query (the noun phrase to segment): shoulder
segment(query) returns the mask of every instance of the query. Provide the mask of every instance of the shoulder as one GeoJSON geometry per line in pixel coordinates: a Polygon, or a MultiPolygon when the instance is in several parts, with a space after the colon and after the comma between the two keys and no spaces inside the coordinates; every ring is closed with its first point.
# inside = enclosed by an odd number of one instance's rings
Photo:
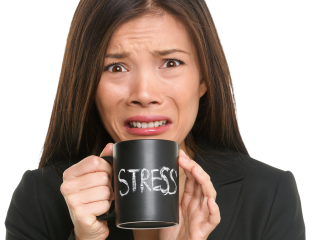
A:
{"type": "Polygon", "coordinates": [[[204,157],[199,163],[210,176],[215,189],[217,192],[217,203],[219,206],[222,220],[218,232],[232,225],[234,226],[234,239],[238,239],[241,235],[248,235],[250,239],[304,239],[305,231],[300,199],[294,176],[291,172],[282,170],[247,156],[239,154],[224,155],[223,161],[225,163],[221,168],[221,164],[216,164],[214,156],[204,157]]]}
{"type": "Polygon", "coordinates": [[[289,191],[297,193],[297,188],[295,178],[293,174],[290,170],[285,171],[252,158],[245,155],[244,161],[240,163],[238,168],[237,166],[234,171],[244,176],[245,179],[247,179],[248,184],[261,188],[265,190],[272,188],[278,192],[284,193],[289,191]]]}
{"type": "Polygon", "coordinates": [[[62,162],[39,169],[31,170],[27,170],[23,175],[20,182],[16,188],[12,197],[12,201],[27,201],[23,203],[25,204],[29,202],[33,204],[40,201],[37,205],[38,208],[42,206],[48,201],[52,201],[54,199],[60,199],[63,197],[60,191],[60,187],[63,181],[62,176],[63,172],[68,168],[74,164],[74,162],[69,162],[65,161],[67,162],[62,162]]]}
{"type": "Polygon", "coordinates": [[[264,223],[261,228],[263,239],[305,239],[305,228],[300,198],[294,175],[291,171],[285,171],[261,162],[250,157],[246,157],[246,163],[240,172],[241,172],[246,180],[245,194],[243,208],[247,212],[254,212],[260,217],[260,221],[264,223]]]}
{"type": "Polygon", "coordinates": [[[251,208],[255,207],[260,208],[265,205],[265,209],[270,209],[272,203],[276,200],[286,201],[289,196],[295,196],[298,202],[300,201],[296,183],[293,173],[289,171],[285,171],[244,155],[240,154],[231,154],[223,157],[224,164],[222,167],[214,163],[215,159],[212,157],[203,157],[200,164],[209,175],[214,186],[218,192],[224,189],[241,185],[244,194],[244,198],[251,208]],[[210,162],[213,163],[210,167],[210,162]]]}
{"type": "Polygon", "coordinates": [[[286,189],[291,192],[296,194],[298,198],[298,192],[295,179],[293,173],[290,171],[286,171],[269,165],[258,160],[252,158],[246,155],[236,169],[236,172],[241,175],[246,179],[247,183],[247,191],[251,191],[251,194],[260,194],[264,196],[268,195],[269,199],[272,195],[272,202],[277,194],[278,198],[281,195],[284,199],[286,194],[279,194],[279,191],[286,189]]]}
{"type": "Polygon", "coordinates": [[[63,182],[62,177],[64,171],[68,168],[72,166],[75,162],[69,161],[63,161],[65,162],[60,162],[53,165],[50,165],[40,169],[28,170],[24,173],[20,182],[17,188],[18,189],[28,189],[35,188],[45,190],[46,188],[53,189],[58,189],[62,183],[63,182]]]}
{"type": "Polygon", "coordinates": [[[8,211],[5,223],[7,230],[7,236],[14,236],[19,239],[24,239],[25,236],[33,236],[32,239],[48,239],[44,236],[53,236],[54,239],[67,239],[73,226],[66,203],[63,196],[60,191],[60,187],[63,181],[62,176],[63,171],[73,164],[70,162],[63,162],[40,169],[28,170],[24,173],[20,182],[14,191],[8,211]]]}
{"type": "Polygon", "coordinates": [[[254,186],[258,186],[261,188],[266,189],[272,187],[276,187],[281,179],[284,178],[293,176],[290,171],[285,171],[257,160],[248,156],[242,156],[237,160],[240,161],[231,168],[237,173],[244,176],[248,183],[252,183],[254,186]]]}
{"type": "Polygon", "coordinates": [[[275,182],[280,179],[282,175],[287,174],[292,174],[291,172],[285,171],[245,155],[237,153],[231,153],[229,154],[224,154],[219,156],[215,155],[208,155],[206,156],[202,155],[198,155],[195,159],[208,173],[212,178],[212,182],[222,182],[232,178],[243,178],[247,180],[245,181],[258,183],[263,185],[265,184],[270,186],[270,183],[275,182]]]}

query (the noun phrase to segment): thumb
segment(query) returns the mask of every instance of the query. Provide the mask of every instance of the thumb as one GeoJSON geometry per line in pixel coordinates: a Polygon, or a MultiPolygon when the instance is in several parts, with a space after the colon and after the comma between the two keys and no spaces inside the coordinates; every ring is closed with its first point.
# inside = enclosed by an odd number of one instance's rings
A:
{"type": "MultiPolygon", "coordinates": [[[[113,143],[108,143],[103,150],[100,155],[100,157],[111,156],[113,156],[113,143]]],[[[114,200],[114,193],[112,189],[111,192],[112,193],[110,199],[110,200],[114,200]]],[[[112,177],[112,170],[111,172],[111,179],[112,177]]],[[[107,162],[110,164],[110,163],[108,160],[107,162]]]]}
{"type": "Polygon", "coordinates": [[[113,156],[113,143],[108,143],[103,150],[100,155],[100,157],[109,156],[113,156]]]}

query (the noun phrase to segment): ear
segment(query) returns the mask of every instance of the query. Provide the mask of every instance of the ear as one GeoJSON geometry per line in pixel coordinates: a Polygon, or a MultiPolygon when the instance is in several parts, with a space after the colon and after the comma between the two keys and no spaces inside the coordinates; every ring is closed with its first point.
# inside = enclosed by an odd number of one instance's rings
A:
{"type": "Polygon", "coordinates": [[[200,83],[200,98],[205,94],[207,90],[207,86],[205,81],[202,79],[200,83]]]}

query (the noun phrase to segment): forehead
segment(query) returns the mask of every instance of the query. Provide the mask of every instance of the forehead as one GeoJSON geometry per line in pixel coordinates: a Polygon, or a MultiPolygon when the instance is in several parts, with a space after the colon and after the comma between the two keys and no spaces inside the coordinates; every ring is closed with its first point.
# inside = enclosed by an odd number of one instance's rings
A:
{"type": "Polygon", "coordinates": [[[146,15],[142,17],[128,21],[116,29],[112,36],[108,45],[107,53],[124,51],[147,50],[151,53],[155,50],[176,49],[180,49],[192,53],[194,50],[194,45],[191,39],[188,29],[185,24],[170,14],[166,13],[165,15],[160,16],[146,15]]]}

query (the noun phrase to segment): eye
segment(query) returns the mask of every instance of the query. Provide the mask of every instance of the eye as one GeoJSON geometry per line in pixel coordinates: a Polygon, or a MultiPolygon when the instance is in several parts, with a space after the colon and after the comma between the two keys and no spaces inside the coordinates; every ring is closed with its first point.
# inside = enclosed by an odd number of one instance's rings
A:
{"type": "MultiPolygon", "coordinates": [[[[109,69],[111,69],[111,73],[121,73],[120,70],[121,68],[125,69],[124,68],[121,64],[122,63],[111,63],[111,64],[105,67],[104,67],[103,71],[107,71],[110,72],[109,69]]],[[[186,64],[184,62],[178,59],[174,58],[167,58],[163,60],[166,60],[165,63],[171,62],[178,62],[179,64],[178,66],[186,64]]],[[[177,67],[177,64],[173,65],[175,64],[169,64],[170,67],[166,67],[168,68],[172,68],[177,67]]],[[[163,64],[165,65],[167,64],[163,64]]]]}
{"type": "MultiPolygon", "coordinates": [[[[180,60],[175,58],[166,58],[168,59],[164,59],[166,60],[165,63],[172,62],[177,62],[180,64],[178,66],[182,65],[185,63],[180,60]]],[[[170,68],[175,67],[177,66],[175,65],[169,64],[170,68]]]]}
{"type": "Polygon", "coordinates": [[[104,72],[107,71],[109,72],[110,67],[112,72],[113,73],[122,73],[120,72],[119,72],[122,66],[122,68],[125,68],[121,65],[119,64],[121,63],[111,63],[111,64],[105,67],[104,68],[103,70],[104,72]]]}

